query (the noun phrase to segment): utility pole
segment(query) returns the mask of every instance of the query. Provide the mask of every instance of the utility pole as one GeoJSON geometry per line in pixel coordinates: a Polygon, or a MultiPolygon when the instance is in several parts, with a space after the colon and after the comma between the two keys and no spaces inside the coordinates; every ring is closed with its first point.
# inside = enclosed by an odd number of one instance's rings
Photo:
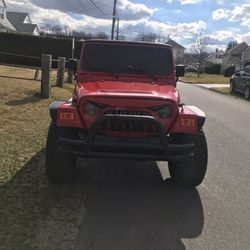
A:
{"type": "Polygon", "coordinates": [[[116,19],[116,10],[117,0],[114,0],[113,14],[112,27],[111,36],[111,40],[115,39],[114,38],[115,25],[116,19]]]}
{"type": "Polygon", "coordinates": [[[116,34],[117,32],[116,36],[116,40],[119,40],[119,25],[120,19],[118,17],[117,22],[117,29],[116,34]]]}

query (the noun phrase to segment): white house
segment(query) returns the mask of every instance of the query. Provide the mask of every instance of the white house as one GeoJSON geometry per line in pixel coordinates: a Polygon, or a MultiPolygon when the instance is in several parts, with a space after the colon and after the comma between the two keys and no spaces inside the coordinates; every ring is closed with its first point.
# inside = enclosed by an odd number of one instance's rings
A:
{"type": "Polygon", "coordinates": [[[28,13],[12,12],[7,12],[7,18],[17,31],[21,33],[25,33],[39,36],[40,34],[37,24],[33,24],[28,13]]]}
{"type": "Polygon", "coordinates": [[[184,47],[173,40],[171,39],[170,39],[165,43],[172,46],[173,47],[173,51],[174,57],[176,61],[176,64],[180,64],[184,62],[184,55],[185,47],[184,47]]]}
{"type": "Polygon", "coordinates": [[[0,32],[16,32],[16,31],[15,27],[11,24],[7,18],[6,12],[6,8],[7,8],[6,4],[4,0],[0,0],[0,32]]]}
{"type": "Polygon", "coordinates": [[[242,56],[241,61],[243,67],[246,63],[250,63],[250,45],[249,47],[245,49],[242,53],[242,56]]]}
{"type": "Polygon", "coordinates": [[[236,45],[232,48],[224,53],[223,57],[222,58],[222,63],[221,72],[223,75],[225,71],[228,67],[233,66],[236,68],[234,69],[240,69],[240,68],[242,64],[241,59],[242,61],[242,55],[243,51],[245,51],[249,46],[244,42],[241,43],[236,45]]]}
{"type": "Polygon", "coordinates": [[[203,60],[203,64],[207,65],[212,64],[222,64],[222,58],[224,54],[224,51],[216,49],[216,52],[214,53],[212,53],[203,60]]]}

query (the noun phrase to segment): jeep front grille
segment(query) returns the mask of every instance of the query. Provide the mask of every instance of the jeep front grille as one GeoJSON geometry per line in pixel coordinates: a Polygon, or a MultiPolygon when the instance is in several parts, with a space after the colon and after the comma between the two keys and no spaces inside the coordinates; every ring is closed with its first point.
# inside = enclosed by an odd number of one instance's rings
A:
{"type": "Polygon", "coordinates": [[[159,133],[159,130],[153,121],[149,120],[148,121],[144,119],[143,120],[137,119],[133,119],[130,115],[130,119],[123,114],[122,113],[120,117],[112,117],[112,116],[107,120],[103,121],[98,127],[99,132],[100,131],[104,131],[109,132],[107,131],[113,132],[138,133],[155,134],[159,133]]]}

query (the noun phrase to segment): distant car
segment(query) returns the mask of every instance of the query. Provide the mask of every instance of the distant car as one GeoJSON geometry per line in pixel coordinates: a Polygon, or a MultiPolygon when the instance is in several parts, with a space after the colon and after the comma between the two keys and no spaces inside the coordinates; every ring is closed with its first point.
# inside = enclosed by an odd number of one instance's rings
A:
{"type": "Polygon", "coordinates": [[[250,65],[248,65],[246,66],[240,70],[236,71],[234,75],[231,77],[230,82],[230,93],[233,94],[236,92],[238,92],[245,95],[245,99],[250,99],[250,65]]]}
{"type": "Polygon", "coordinates": [[[185,72],[197,72],[198,70],[198,69],[192,66],[185,66],[185,72]]]}

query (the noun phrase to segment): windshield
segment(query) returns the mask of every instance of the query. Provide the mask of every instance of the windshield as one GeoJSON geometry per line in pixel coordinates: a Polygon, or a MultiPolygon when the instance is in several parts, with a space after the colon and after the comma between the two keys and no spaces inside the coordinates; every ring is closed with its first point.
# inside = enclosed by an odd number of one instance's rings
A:
{"type": "Polygon", "coordinates": [[[82,66],[85,72],[86,71],[106,72],[110,73],[133,74],[142,75],[146,74],[151,75],[171,75],[173,72],[173,63],[172,54],[170,49],[166,48],[143,46],[135,46],[107,44],[89,44],[84,47],[82,66]]]}

